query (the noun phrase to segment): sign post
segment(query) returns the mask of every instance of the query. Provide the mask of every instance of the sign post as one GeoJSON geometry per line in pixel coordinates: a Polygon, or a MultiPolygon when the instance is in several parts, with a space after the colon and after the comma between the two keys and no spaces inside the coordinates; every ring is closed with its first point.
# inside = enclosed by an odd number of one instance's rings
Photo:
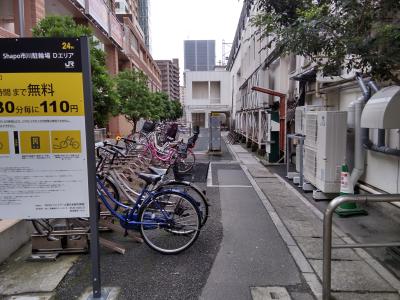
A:
{"type": "Polygon", "coordinates": [[[16,218],[21,219],[90,217],[92,273],[93,279],[93,298],[101,297],[98,229],[97,224],[98,210],[96,194],[93,119],[92,97],[88,40],[86,36],[79,38],[34,38],[0,39],[0,219],[16,218]]]}

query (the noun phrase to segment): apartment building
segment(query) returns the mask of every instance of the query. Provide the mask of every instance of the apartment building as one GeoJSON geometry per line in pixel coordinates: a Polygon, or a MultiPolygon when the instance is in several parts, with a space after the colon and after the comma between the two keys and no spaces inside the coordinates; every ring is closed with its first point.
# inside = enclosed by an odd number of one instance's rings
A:
{"type": "Polygon", "coordinates": [[[155,60],[161,72],[162,90],[164,92],[168,95],[171,100],[180,100],[180,93],[179,78],[180,80],[179,71],[179,59],[174,59],[172,60],[155,60]]]}
{"type": "MultiPolygon", "coordinates": [[[[152,91],[161,91],[161,72],[151,55],[145,42],[146,38],[145,34],[139,23],[139,0],[92,0],[88,1],[82,0],[24,0],[24,19],[25,27],[23,31],[25,37],[31,36],[31,29],[42,19],[48,15],[67,15],[73,17],[76,22],[90,27],[106,53],[106,63],[109,73],[113,75],[117,74],[120,70],[131,69],[141,70],[147,75],[149,87],[152,91]]],[[[17,37],[21,35],[18,0],[2,0],[0,4],[0,37],[17,37]]],[[[110,120],[108,131],[113,135],[130,133],[131,127],[122,115],[110,120]]]]}

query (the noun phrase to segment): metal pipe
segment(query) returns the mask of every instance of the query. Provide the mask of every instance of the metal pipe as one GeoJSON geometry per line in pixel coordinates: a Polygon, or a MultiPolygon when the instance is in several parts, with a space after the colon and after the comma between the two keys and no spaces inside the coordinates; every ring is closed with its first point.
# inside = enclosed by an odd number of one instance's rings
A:
{"type": "Polygon", "coordinates": [[[333,213],[338,206],[344,203],[351,202],[365,203],[370,202],[394,202],[400,200],[400,194],[384,194],[380,195],[344,195],[337,197],[330,202],[327,207],[324,215],[323,224],[323,272],[322,276],[323,282],[323,293],[322,300],[330,300],[331,288],[331,277],[332,235],[332,217],[333,213]]]}
{"type": "Polygon", "coordinates": [[[332,245],[332,248],[368,248],[387,247],[398,247],[400,246],[400,242],[394,242],[390,243],[372,243],[356,244],[352,244],[336,245],[332,245]]]}
{"type": "Polygon", "coordinates": [[[289,171],[290,165],[289,167],[290,162],[289,151],[289,140],[292,135],[288,134],[286,140],[286,168],[287,174],[286,172],[286,177],[288,177],[289,171]]]}
{"type": "Polygon", "coordinates": [[[19,16],[19,21],[20,37],[24,37],[25,35],[25,24],[24,7],[24,0],[18,0],[19,16]]]}
{"type": "Polygon", "coordinates": [[[301,188],[303,188],[303,181],[304,177],[303,172],[304,172],[303,159],[304,138],[301,138],[300,141],[300,181],[299,183],[301,188]]]}
{"type": "Polygon", "coordinates": [[[354,104],[355,111],[354,116],[355,139],[354,150],[354,167],[351,173],[351,177],[350,177],[353,190],[355,185],[364,172],[365,166],[365,151],[362,145],[363,145],[364,133],[361,127],[361,117],[364,103],[365,99],[365,96],[361,96],[354,104]]]}
{"type": "Polygon", "coordinates": [[[368,145],[364,145],[365,148],[372,151],[389,155],[391,155],[399,157],[400,155],[400,149],[395,149],[384,146],[379,147],[378,145],[374,145],[371,141],[368,145]]]}
{"type": "Polygon", "coordinates": [[[372,80],[368,82],[368,85],[374,92],[375,93],[379,91],[379,88],[374,81],[372,81],[372,80]]]}
{"type": "Polygon", "coordinates": [[[378,141],[377,146],[380,147],[384,147],[385,145],[385,129],[378,129],[378,141]]]}
{"type": "Polygon", "coordinates": [[[369,99],[370,95],[370,91],[367,87],[361,75],[362,74],[357,73],[356,78],[356,79],[361,90],[364,96],[365,97],[369,99]]]}

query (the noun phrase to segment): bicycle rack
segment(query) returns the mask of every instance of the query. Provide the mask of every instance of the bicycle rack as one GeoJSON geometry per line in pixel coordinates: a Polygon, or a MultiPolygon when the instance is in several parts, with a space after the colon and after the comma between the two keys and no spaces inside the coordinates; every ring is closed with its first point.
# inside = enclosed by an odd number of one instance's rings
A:
{"type": "Polygon", "coordinates": [[[348,202],[356,202],[365,204],[369,202],[392,202],[400,200],[400,194],[395,194],[387,195],[384,194],[380,195],[344,195],[337,197],[330,202],[324,214],[323,233],[323,296],[323,300],[331,300],[331,268],[332,248],[365,248],[388,247],[400,246],[400,242],[384,243],[353,244],[337,245],[332,245],[332,217],[335,210],[341,204],[348,202]]]}
{"type": "MultiPolygon", "coordinates": [[[[50,238],[48,235],[34,234],[31,235],[32,243],[32,251],[31,260],[55,259],[59,254],[74,253],[89,253],[90,237],[90,233],[88,228],[78,228],[80,229],[64,230],[63,229],[52,231],[50,238]]],[[[99,231],[109,231],[111,230],[128,236],[136,242],[143,243],[142,238],[137,234],[129,231],[125,231],[119,224],[113,223],[113,218],[109,212],[101,212],[99,222],[99,231]]],[[[102,246],[120,254],[125,254],[126,250],[125,248],[117,243],[104,238],[100,237],[99,241],[102,246]]]]}

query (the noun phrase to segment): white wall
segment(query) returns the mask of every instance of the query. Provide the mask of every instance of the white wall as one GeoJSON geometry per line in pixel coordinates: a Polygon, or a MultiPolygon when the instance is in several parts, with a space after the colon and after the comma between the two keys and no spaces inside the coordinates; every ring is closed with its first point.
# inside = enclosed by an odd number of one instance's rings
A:
{"type": "MultiPolygon", "coordinates": [[[[400,193],[400,158],[371,151],[366,151],[366,156],[365,173],[360,179],[360,180],[389,193],[400,193]]],[[[354,84],[348,87],[332,90],[326,93],[326,101],[328,105],[338,110],[345,111],[351,102],[356,100],[363,95],[362,94],[355,81],[354,84]]],[[[397,130],[387,130],[386,137],[386,144],[392,148],[400,149],[400,136],[397,130]]],[[[314,94],[308,104],[313,105],[322,105],[321,98],[318,98],[314,94]]],[[[377,144],[377,129],[370,129],[370,140],[376,144],[377,144]]],[[[354,141],[348,141],[346,142],[354,144],[354,141]]]]}
{"type": "Polygon", "coordinates": [[[230,112],[232,105],[230,72],[220,69],[213,71],[185,71],[185,109],[187,120],[188,122],[192,122],[192,113],[206,113],[206,127],[208,127],[208,114],[213,111],[226,111],[230,112]],[[202,82],[201,85],[197,83],[202,82]]]}

